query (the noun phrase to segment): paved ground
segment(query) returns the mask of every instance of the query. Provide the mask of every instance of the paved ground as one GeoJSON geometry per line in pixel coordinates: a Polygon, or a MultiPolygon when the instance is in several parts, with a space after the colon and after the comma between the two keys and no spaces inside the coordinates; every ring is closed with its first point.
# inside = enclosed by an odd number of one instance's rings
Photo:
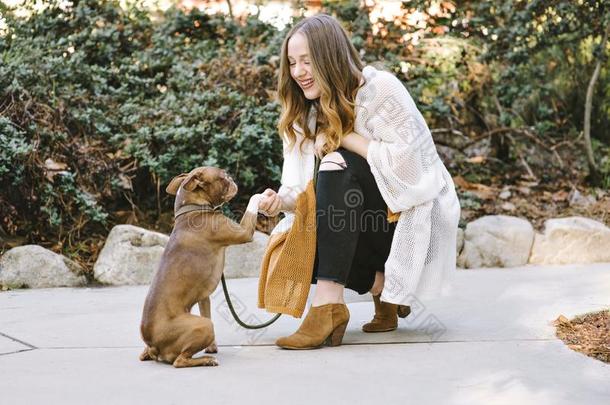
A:
{"type": "MultiPolygon", "coordinates": [[[[272,345],[276,338],[293,332],[302,321],[285,315],[268,329],[252,333],[240,328],[230,320],[220,288],[213,297],[213,316],[219,348],[219,367],[176,370],[164,364],[136,360],[142,348],[138,329],[141,309],[148,287],[25,290],[0,293],[0,402],[14,404],[220,404],[370,404],[374,403],[395,404],[610,404],[610,366],[570,350],[555,338],[552,321],[559,315],[571,316],[610,307],[610,263],[584,266],[534,267],[507,269],[460,270],[455,273],[449,296],[421,304],[393,333],[363,334],[359,327],[372,317],[372,304],[365,296],[349,295],[350,324],[342,346],[310,351],[286,351],[272,345]]],[[[229,287],[241,305],[242,315],[252,321],[266,319],[269,315],[256,308],[257,279],[229,280],[229,287]]]]}

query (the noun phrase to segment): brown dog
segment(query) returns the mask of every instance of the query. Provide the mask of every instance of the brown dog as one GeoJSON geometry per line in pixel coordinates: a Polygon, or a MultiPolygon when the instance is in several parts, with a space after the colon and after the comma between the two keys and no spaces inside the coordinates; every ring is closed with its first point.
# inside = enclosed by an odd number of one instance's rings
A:
{"type": "Polygon", "coordinates": [[[211,353],[217,352],[211,314],[209,297],[217,287],[223,271],[226,246],[244,243],[252,240],[256,224],[258,207],[262,195],[258,194],[251,197],[246,211],[239,224],[226,217],[217,208],[234,197],[237,192],[237,185],[225,171],[214,167],[200,167],[172,179],[166,190],[169,194],[176,195],[174,209],[176,217],[174,227],[163,254],[159,268],[151,284],[144,306],[141,324],[141,334],[146,347],[139,360],[156,360],[171,363],[174,367],[213,366],[218,364],[213,356],[191,357],[202,350],[211,353]],[[190,310],[198,302],[201,316],[191,315],[190,310]]]}

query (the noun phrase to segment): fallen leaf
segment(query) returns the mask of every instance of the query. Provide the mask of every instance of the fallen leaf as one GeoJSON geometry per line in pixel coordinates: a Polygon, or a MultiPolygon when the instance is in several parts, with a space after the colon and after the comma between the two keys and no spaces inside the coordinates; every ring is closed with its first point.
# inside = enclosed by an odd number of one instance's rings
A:
{"type": "Polygon", "coordinates": [[[45,160],[45,168],[48,170],[58,171],[62,170],[66,170],[68,167],[68,165],[64,163],[54,161],[53,159],[49,158],[45,160]]]}
{"type": "Polygon", "coordinates": [[[516,209],[515,205],[509,202],[506,202],[501,205],[501,207],[502,209],[507,211],[511,211],[511,212],[515,210],[516,209]]]}
{"type": "Polygon", "coordinates": [[[432,29],[432,32],[436,34],[441,35],[445,33],[445,27],[443,26],[437,26],[432,29]]]}
{"type": "Polygon", "coordinates": [[[482,163],[486,161],[486,158],[483,156],[476,156],[469,158],[466,160],[470,163],[473,163],[478,164],[482,163]]]}
{"type": "Polygon", "coordinates": [[[120,173],[118,177],[119,177],[121,187],[127,190],[133,190],[132,185],[131,178],[127,176],[122,173],[120,173]]]}
{"type": "Polygon", "coordinates": [[[539,182],[535,181],[525,181],[521,180],[517,183],[521,186],[530,187],[534,187],[539,185],[539,182]]]}
{"type": "Polygon", "coordinates": [[[560,202],[565,201],[567,200],[569,193],[563,189],[552,194],[552,200],[556,202],[560,202]]]}
{"type": "Polygon", "coordinates": [[[442,4],[443,8],[447,9],[449,12],[454,13],[456,9],[456,7],[452,2],[446,1],[444,1],[440,4],[442,4]]]}
{"type": "Polygon", "coordinates": [[[480,199],[489,200],[495,199],[498,190],[494,188],[482,184],[476,183],[471,183],[466,180],[461,176],[454,176],[453,179],[455,184],[462,189],[467,190],[477,195],[480,199]]]}
{"type": "Polygon", "coordinates": [[[54,182],[54,177],[59,174],[63,174],[67,173],[66,169],[69,167],[66,163],[57,162],[50,158],[45,160],[45,176],[50,182],[54,182]]]}

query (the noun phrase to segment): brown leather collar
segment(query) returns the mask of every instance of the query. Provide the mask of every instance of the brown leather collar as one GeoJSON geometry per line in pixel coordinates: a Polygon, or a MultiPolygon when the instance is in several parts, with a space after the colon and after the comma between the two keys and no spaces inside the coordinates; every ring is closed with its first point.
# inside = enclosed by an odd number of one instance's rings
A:
{"type": "Polygon", "coordinates": [[[177,219],[181,215],[185,214],[189,212],[197,211],[204,212],[220,212],[220,209],[223,204],[217,206],[213,206],[210,204],[186,204],[178,209],[175,213],[174,219],[177,219]]]}

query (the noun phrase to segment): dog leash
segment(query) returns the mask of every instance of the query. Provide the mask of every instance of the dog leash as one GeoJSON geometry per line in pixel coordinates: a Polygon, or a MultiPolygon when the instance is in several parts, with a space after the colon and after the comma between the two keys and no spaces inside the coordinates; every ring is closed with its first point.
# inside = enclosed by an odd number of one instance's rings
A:
{"type": "MultiPolygon", "coordinates": [[[[225,297],[226,302],[230,312],[237,323],[244,328],[249,329],[261,329],[266,327],[270,325],[280,318],[282,314],[278,313],[273,317],[269,320],[261,324],[255,325],[251,325],[246,323],[241,320],[235,310],[232,302],[230,296],[224,274],[224,272],[221,277],[221,281],[223,290],[225,297]]],[[[315,157],[314,168],[313,185],[315,190],[316,187],[318,170],[319,170],[320,160],[317,155],[315,157]]]]}
{"type": "Polygon", "coordinates": [[[221,279],[223,290],[228,307],[233,317],[238,324],[243,327],[247,329],[260,329],[268,326],[275,322],[282,314],[278,313],[272,318],[268,321],[257,325],[253,325],[247,324],[241,320],[235,310],[230,297],[227,286],[224,274],[221,277],[221,279]]]}
{"type": "MultiPolygon", "coordinates": [[[[236,322],[241,326],[247,329],[260,329],[268,326],[277,320],[281,315],[280,313],[276,314],[273,318],[263,324],[255,325],[251,325],[247,324],[241,320],[235,310],[229,294],[224,274],[222,274],[221,279],[223,290],[227,304],[232,315],[236,322]]],[[[213,206],[210,204],[186,204],[176,211],[175,215],[175,219],[184,214],[195,211],[206,212],[213,212],[218,211],[223,204],[217,206],[213,206]]]]}
{"type": "MultiPolygon", "coordinates": [[[[270,325],[276,321],[283,314],[278,313],[272,318],[266,322],[257,325],[253,325],[247,324],[241,320],[235,310],[230,297],[227,286],[224,274],[221,277],[221,279],[223,290],[227,304],[232,315],[236,322],[241,326],[247,329],[259,329],[264,328],[270,325]]],[[[315,158],[313,184],[315,189],[317,181],[317,174],[320,162],[320,159],[316,156],[315,158]]]]}

